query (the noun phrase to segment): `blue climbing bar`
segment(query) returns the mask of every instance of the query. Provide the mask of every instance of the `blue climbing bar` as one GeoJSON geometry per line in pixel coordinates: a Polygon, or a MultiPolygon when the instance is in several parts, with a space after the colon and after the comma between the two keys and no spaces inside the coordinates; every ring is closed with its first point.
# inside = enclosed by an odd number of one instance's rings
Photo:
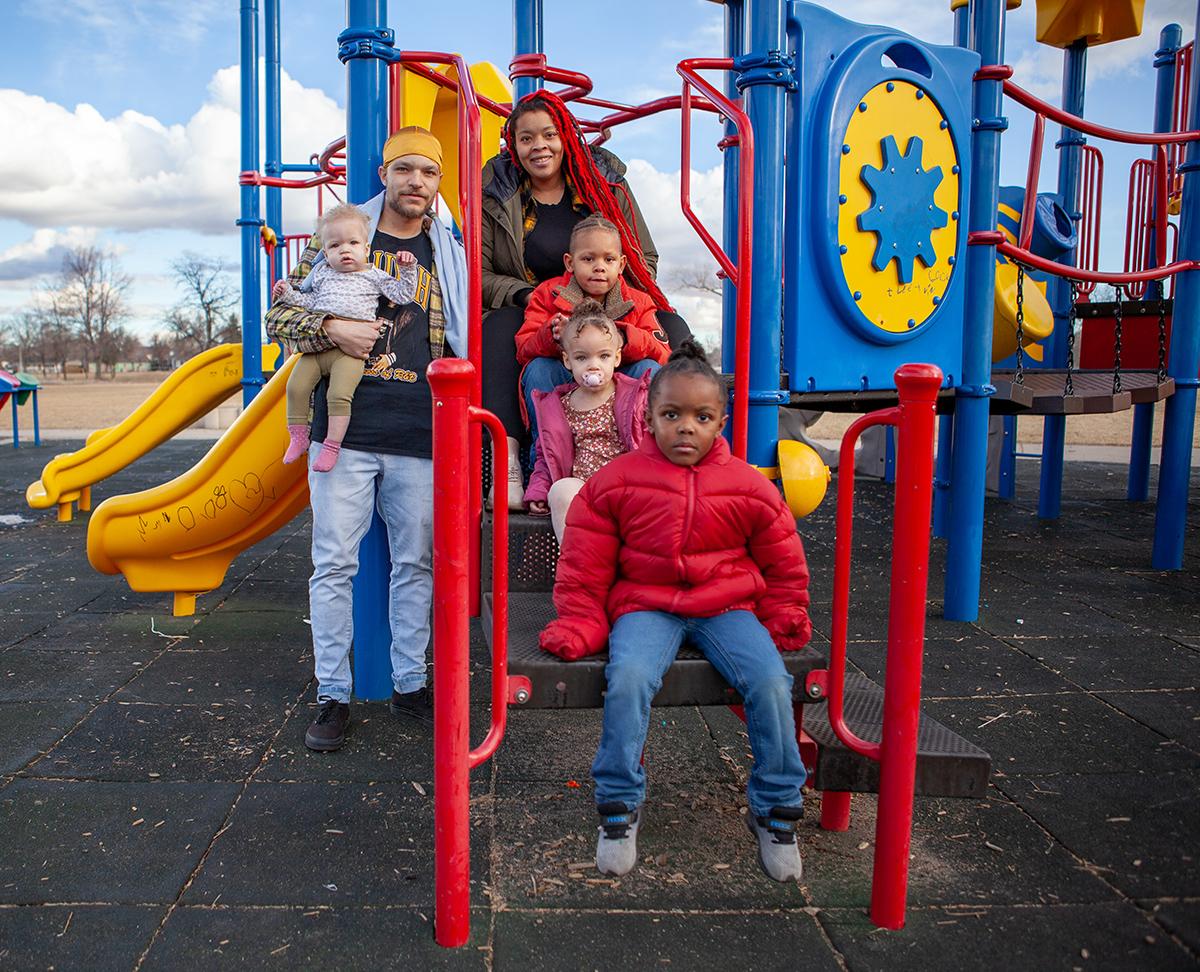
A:
{"type": "MultiPolygon", "coordinates": [[[[543,19],[543,7],[542,0],[513,0],[514,24],[514,57],[529,54],[544,54],[543,19]]],[[[513,79],[513,93],[514,103],[523,97],[543,87],[543,78],[530,76],[513,79]]]]}
{"type": "MultiPolygon", "coordinates": [[[[990,413],[992,332],[996,253],[994,245],[970,245],[967,255],[967,286],[965,302],[962,380],[956,391],[944,612],[946,619],[972,622],[977,618],[981,575],[988,422],[990,413]]],[[[968,221],[970,232],[993,230],[997,208],[1001,134],[1008,124],[1002,114],[1002,80],[980,77],[974,82],[973,101],[972,175],[968,221]]],[[[1004,64],[1005,0],[976,0],[972,5],[971,46],[981,57],[981,67],[1004,64]]]]}
{"type": "MultiPolygon", "coordinates": [[[[241,230],[241,253],[243,273],[242,292],[242,319],[243,407],[250,405],[263,384],[261,365],[262,313],[260,248],[262,219],[260,215],[258,186],[245,184],[240,187],[240,218],[236,221],[241,230]]],[[[240,21],[241,172],[257,172],[259,168],[258,51],[258,0],[241,0],[240,21]]]]}
{"type": "MultiPolygon", "coordinates": [[[[1181,272],[1176,282],[1168,372],[1175,382],[1175,393],[1166,401],[1152,562],[1157,570],[1182,568],[1187,517],[1188,494],[1200,364],[1200,271],[1181,272]]],[[[1200,184],[1192,174],[1200,170],[1200,148],[1194,140],[1186,144],[1186,160],[1179,168],[1184,177],[1179,228],[1178,260],[1200,259],[1200,184]]],[[[1195,131],[1200,125],[1200,72],[1192,70],[1187,130],[1195,131]]],[[[1200,30],[1200,13],[1198,9],[1197,26],[1200,30]]]]}

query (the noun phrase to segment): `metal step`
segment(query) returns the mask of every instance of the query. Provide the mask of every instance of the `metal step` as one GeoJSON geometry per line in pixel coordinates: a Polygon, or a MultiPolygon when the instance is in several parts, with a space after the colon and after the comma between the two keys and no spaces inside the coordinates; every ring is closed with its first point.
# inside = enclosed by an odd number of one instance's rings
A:
{"type": "MultiPolygon", "coordinates": [[[[990,769],[990,756],[984,751],[922,712],[919,725],[915,792],[919,795],[945,797],[981,797],[986,791],[990,769]]],[[[855,792],[877,792],[879,787],[879,764],[850,750],[836,737],[828,720],[826,702],[804,708],[804,729],[818,745],[818,758],[810,785],[819,790],[855,792]]],[[[882,738],[883,688],[864,676],[847,673],[844,697],[844,711],[846,724],[862,739],[876,743],[882,738]]]]}
{"type": "MultiPolygon", "coordinates": [[[[538,648],[538,633],[556,616],[548,593],[519,593],[509,595],[509,673],[528,677],[532,686],[530,699],[521,707],[534,708],[597,708],[603,705],[607,652],[573,662],[566,662],[538,648]]],[[[671,666],[653,703],[657,706],[736,705],[742,700],[698,651],[685,645],[671,666]]],[[[806,677],[810,671],[827,667],[828,659],[823,653],[809,646],[800,651],[781,653],[786,667],[795,679],[793,694],[796,702],[811,702],[804,694],[806,677]]],[[[483,600],[483,628],[491,644],[492,595],[487,593],[483,600]]]]}
{"type": "MultiPolygon", "coordinates": [[[[558,552],[558,545],[548,517],[534,517],[527,514],[509,513],[509,592],[550,592],[553,588],[558,552]]],[[[486,592],[492,590],[491,561],[493,519],[491,513],[484,512],[482,526],[481,557],[481,589],[486,592]]]]}
{"type": "MultiPolygon", "coordinates": [[[[597,708],[603,705],[607,652],[573,662],[565,662],[538,648],[538,633],[556,615],[548,592],[530,592],[509,594],[509,673],[530,679],[530,698],[521,708],[597,708]]],[[[989,754],[923,713],[919,722],[916,793],[923,796],[978,797],[986,791],[990,768],[989,754]]],[[[817,789],[852,792],[877,792],[879,781],[879,764],[851,751],[836,738],[829,724],[824,700],[804,707],[804,729],[818,746],[818,758],[809,785],[817,789]]],[[[736,705],[742,700],[698,651],[686,646],[681,649],[652,704],[657,706],[736,705]]],[[[862,675],[847,674],[844,709],[847,723],[863,740],[878,741],[882,730],[883,688],[862,675]]],[[[810,645],[801,651],[781,653],[786,667],[795,679],[793,698],[796,703],[814,703],[804,692],[806,678],[810,671],[827,668],[828,656],[810,645]]],[[[483,629],[491,645],[492,595],[483,597],[483,629]]]]}

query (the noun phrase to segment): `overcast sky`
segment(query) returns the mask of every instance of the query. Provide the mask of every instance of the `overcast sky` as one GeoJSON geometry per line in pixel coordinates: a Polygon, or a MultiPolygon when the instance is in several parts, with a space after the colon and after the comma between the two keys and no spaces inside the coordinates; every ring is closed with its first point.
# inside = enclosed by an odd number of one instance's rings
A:
{"type": "MultiPolygon", "coordinates": [[[[22,307],[40,282],[58,269],[64,247],[91,242],[115,250],[134,279],[135,327],[144,334],[156,330],[175,297],[169,264],[183,249],[238,261],[238,0],[4,0],[5,21],[0,43],[0,127],[6,146],[0,157],[0,315],[22,307]]],[[[551,63],[591,74],[597,96],[636,103],[679,91],[674,65],[681,58],[723,54],[723,10],[707,0],[611,0],[599,7],[562,0],[545,0],[545,41],[551,63]]],[[[335,56],[345,6],[333,0],[283,0],[284,158],[301,162],[345,131],[345,70],[335,56]]],[[[678,212],[678,116],[674,113],[626,126],[608,143],[630,166],[629,178],[662,254],[659,277],[669,285],[676,271],[699,265],[716,268],[678,212]]],[[[1111,127],[1147,130],[1152,126],[1153,73],[1150,62],[1163,24],[1182,23],[1186,40],[1193,34],[1197,4],[1183,0],[1147,0],[1142,37],[1093,49],[1089,58],[1086,115],[1111,127]]],[[[504,69],[511,57],[512,15],[504,0],[473,0],[421,5],[391,0],[390,21],[403,48],[459,51],[470,61],[490,60],[504,69]]],[[[952,23],[948,0],[846,0],[822,4],[856,21],[897,25],[926,41],[949,43],[952,23]]],[[[1058,102],[1062,52],[1034,43],[1034,3],[1028,1],[1010,16],[1007,59],[1019,84],[1058,102]]],[[[717,126],[709,122],[696,128],[693,187],[697,207],[718,237],[721,209],[717,126]]],[[[1132,153],[1107,153],[1103,262],[1115,269],[1122,258],[1125,181],[1132,153]]],[[[1023,182],[1029,127],[1024,111],[1011,103],[1005,110],[1014,125],[1004,138],[1004,183],[1023,182]]],[[[315,211],[312,192],[286,193],[285,232],[308,231],[315,211]]],[[[694,294],[671,292],[684,314],[710,336],[718,324],[714,309],[694,294]]],[[[1042,189],[1054,186],[1051,131],[1042,189]]]]}

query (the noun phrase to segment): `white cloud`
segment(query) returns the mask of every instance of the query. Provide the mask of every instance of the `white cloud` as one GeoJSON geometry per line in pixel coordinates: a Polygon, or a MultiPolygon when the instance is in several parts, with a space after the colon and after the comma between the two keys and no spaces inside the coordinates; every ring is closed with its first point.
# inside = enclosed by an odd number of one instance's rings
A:
{"type": "MultiPolygon", "coordinates": [[[[217,71],[210,82],[206,100],[186,123],[166,126],[154,118],[130,110],[108,119],[86,103],[72,109],[14,89],[0,89],[0,126],[10,143],[32,146],[37,165],[29,165],[29,152],[0,156],[0,215],[39,228],[67,225],[126,230],[181,228],[204,234],[229,233],[239,213],[237,175],[240,170],[239,73],[235,66],[217,71]]],[[[323,92],[302,86],[284,73],[282,84],[283,158],[303,161],[345,131],[345,111],[323,92]]],[[[285,222],[308,230],[315,213],[314,193],[290,191],[285,192],[285,222]]]]}
{"type": "Polygon", "coordinates": [[[91,244],[95,238],[95,230],[78,227],[70,227],[63,231],[40,229],[35,232],[30,240],[13,245],[0,252],[0,281],[27,281],[34,278],[59,272],[62,267],[63,259],[71,248],[91,244]]]}

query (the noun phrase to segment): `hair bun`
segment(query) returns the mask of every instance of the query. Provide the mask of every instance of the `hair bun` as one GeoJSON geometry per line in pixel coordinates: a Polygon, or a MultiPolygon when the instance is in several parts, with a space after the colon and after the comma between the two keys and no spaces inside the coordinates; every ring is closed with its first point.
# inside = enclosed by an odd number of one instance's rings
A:
{"type": "Polygon", "coordinates": [[[579,318],[596,315],[605,316],[603,305],[598,301],[590,297],[585,297],[576,304],[572,310],[570,317],[575,318],[579,318]]]}
{"type": "Polygon", "coordinates": [[[692,359],[708,363],[708,356],[703,346],[693,337],[689,336],[680,343],[670,354],[669,361],[692,359]]]}

